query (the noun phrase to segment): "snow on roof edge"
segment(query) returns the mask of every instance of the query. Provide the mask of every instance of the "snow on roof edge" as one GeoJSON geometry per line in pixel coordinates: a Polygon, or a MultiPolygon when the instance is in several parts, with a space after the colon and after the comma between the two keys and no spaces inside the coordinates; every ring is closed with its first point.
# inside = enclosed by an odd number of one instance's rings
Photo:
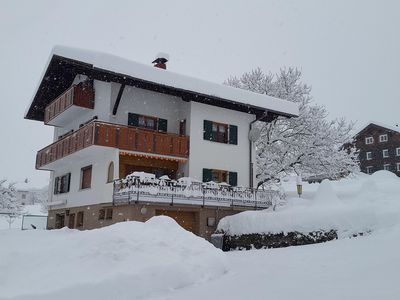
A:
{"type": "Polygon", "coordinates": [[[370,121],[366,123],[361,127],[360,128],[355,135],[356,136],[367,127],[372,124],[394,131],[399,132],[400,134],[400,127],[393,126],[384,124],[384,123],[374,121],[370,121]]]}
{"type": "MultiPolygon", "coordinates": [[[[293,116],[297,116],[299,112],[297,104],[289,101],[257,93],[192,77],[153,67],[153,66],[136,62],[110,54],[89,50],[82,49],[63,46],[54,46],[41,78],[41,81],[54,54],[56,55],[91,64],[95,67],[123,74],[129,76],[172,87],[212,96],[261,109],[269,110],[293,116]]],[[[32,102],[25,113],[26,115],[32,102]]]]}

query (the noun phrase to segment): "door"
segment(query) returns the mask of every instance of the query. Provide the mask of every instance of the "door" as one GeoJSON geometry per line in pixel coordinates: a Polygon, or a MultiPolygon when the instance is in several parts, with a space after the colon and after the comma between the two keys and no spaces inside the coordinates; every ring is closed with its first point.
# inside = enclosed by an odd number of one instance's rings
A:
{"type": "Polygon", "coordinates": [[[186,230],[192,232],[196,234],[198,232],[196,224],[196,214],[195,212],[185,211],[163,210],[156,210],[156,215],[163,215],[168,216],[172,218],[182,227],[186,230]]]}
{"type": "Polygon", "coordinates": [[[75,226],[75,214],[70,214],[69,217],[68,224],[68,228],[73,229],[75,226]]]}
{"type": "Polygon", "coordinates": [[[56,214],[55,228],[58,229],[60,229],[64,227],[65,225],[65,215],[63,214],[56,214]]]}
{"type": "Polygon", "coordinates": [[[179,132],[181,136],[186,135],[186,119],[180,121],[180,125],[179,132]]]}

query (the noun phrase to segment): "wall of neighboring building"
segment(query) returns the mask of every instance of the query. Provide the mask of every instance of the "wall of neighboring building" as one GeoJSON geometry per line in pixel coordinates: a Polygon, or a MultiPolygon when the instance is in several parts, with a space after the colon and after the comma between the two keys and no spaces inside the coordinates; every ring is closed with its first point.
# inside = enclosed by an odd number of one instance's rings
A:
{"type": "Polygon", "coordinates": [[[256,119],[254,115],[195,102],[191,102],[190,139],[189,176],[202,181],[203,175],[203,168],[224,170],[238,173],[238,185],[248,187],[250,183],[249,177],[250,171],[249,163],[250,153],[249,148],[250,142],[248,138],[249,126],[250,122],[256,119]],[[228,144],[205,140],[203,139],[204,125],[204,120],[207,120],[232,125],[238,126],[238,140],[237,145],[228,144]]]}
{"type": "Polygon", "coordinates": [[[360,168],[362,172],[367,173],[367,168],[372,166],[372,172],[384,169],[384,165],[389,165],[391,171],[400,176],[400,172],[398,169],[398,164],[400,164],[400,155],[397,155],[396,149],[400,147],[400,133],[371,124],[357,135],[356,140],[356,146],[359,151],[360,168]],[[379,136],[387,133],[388,139],[386,142],[379,142],[379,136]],[[366,138],[373,137],[373,144],[366,144],[366,138]],[[386,148],[389,152],[389,157],[383,157],[383,152],[386,148]],[[371,152],[373,158],[369,160],[367,158],[367,152],[371,152]]]}

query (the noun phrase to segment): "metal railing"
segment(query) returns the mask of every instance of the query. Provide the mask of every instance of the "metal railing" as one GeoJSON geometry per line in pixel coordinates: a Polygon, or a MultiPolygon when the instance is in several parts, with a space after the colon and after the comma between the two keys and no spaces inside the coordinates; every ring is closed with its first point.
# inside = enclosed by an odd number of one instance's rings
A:
{"type": "Polygon", "coordinates": [[[225,186],[213,187],[208,187],[206,183],[195,182],[188,185],[184,185],[174,181],[155,180],[148,182],[143,182],[137,177],[129,177],[122,179],[118,179],[114,181],[113,192],[113,205],[147,202],[162,203],[167,203],[171,205],[180,204],[205,206],[236,207],[263,209],[270,207],[275,200],[280,197],[278,191],[225,186]]]}

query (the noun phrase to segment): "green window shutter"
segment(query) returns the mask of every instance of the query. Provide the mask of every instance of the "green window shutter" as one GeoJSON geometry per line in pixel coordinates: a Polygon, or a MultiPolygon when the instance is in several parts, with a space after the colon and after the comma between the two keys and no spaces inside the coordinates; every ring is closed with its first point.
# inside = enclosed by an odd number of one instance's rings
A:
{"type": "Polygon", "coordinates": [[[54,194],[58,194],[59,193],[59,189],[58,186],[59,188],[59,183],[60,177],[55,177],[54,184],[54,194]]]}
{"type": "Polygon", "coordinates": [[[159,118],[158,121],[158,131],[165,132],[167,132],[167,121],[168,120],[159,118]]]}
{"type": "Polygon", "coordinates": [[[66,192],[69,192],[70,190],[70,185],[71,173],[69,173],[65,176],[67,176],[67,187],[66,185],[67,189],[66,192]]]}
{"type": "Polygon", "coordinates": [[[211,169],[207,169],[203,168],[203,182],[208,182],[212,180],[212,171],[211,169]]]}
{"type": "Polygon", "coordinates": [[[132,113],[128,113],[128,124],[129,126],[133,126],[138,127],[138,123],[139,115],[137,114],[132,113]]]}
{"type": "Polygon", "coordinates": [[[237,172],[229,172],[229,184],[232,186],[237,186],[237,182],[238,176],[237,172]]]}
{"type": "Polygon", "coordinates": [[[213,140],[212,127],[212,122],[207,120],[204,120],[203,134],[203,138],[204,140],[208,140],[212,141],[213,140]]]}
{"type": "Polygon", "coordinates": [[[229,144],[232,144],[237,145],[238,143],[238,127],[234,125],[229,125],[229,144]]]}

